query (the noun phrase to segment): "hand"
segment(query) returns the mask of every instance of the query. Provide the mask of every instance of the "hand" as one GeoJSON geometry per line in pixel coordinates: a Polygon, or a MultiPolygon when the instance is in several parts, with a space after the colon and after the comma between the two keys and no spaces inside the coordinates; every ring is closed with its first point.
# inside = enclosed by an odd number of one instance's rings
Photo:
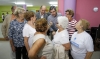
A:
{"type": "Polygon", "coordinates": [[[53,24],[50,20],[49,26],[51,26],[53,24]]]}
{"type": "Polygon", "coordinates": [[[43,56],[39,59],[48,59],[44,56],[43,56]]]}
{"type": "Polygon", "coordinates": [[[15,52],[15,48],[16,47],[12,46],[12,51],[15,52]]]}
{"type": "Polygon", "coordinates": [[[8,37],[3,38],[6,40],[9,40],[8,37]]]}
{"type": "Polygon", "coordinates": [[[54,31],[53,30],[52,35],[55,35],[56,32],[54,31]]]}

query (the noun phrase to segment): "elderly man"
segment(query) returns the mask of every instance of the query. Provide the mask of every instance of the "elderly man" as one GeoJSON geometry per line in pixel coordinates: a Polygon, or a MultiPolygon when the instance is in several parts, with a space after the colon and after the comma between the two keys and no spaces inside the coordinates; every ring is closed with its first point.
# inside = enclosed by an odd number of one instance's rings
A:
{"type": "Polygon", "coordinates": [[[40,7],[40,11],[36,13],[37,20],[38,19],[45,18],[47,20],[48,15],[45,13],[46,9],[46,7],[47,6],[43,5],[40,7]]]}

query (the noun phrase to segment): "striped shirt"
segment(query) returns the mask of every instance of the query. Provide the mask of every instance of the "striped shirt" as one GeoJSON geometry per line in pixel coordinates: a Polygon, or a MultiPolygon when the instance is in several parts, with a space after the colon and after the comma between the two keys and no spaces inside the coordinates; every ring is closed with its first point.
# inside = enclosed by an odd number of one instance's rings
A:
{"type": "Polygon", "coordinates": [[[75,30],[75,26],[77,22],[74,18],[73,20],[69,22],[69,27],[67,28],[69,33],[69,38],[70,40],[73,33],[74,33],[76,29],[75,30]]]}

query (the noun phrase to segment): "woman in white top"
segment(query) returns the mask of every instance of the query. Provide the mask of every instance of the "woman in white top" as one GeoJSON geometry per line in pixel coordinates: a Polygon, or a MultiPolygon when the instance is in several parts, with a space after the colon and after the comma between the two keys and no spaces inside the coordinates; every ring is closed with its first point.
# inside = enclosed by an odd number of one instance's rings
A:
{"type": "Polygon", "coordinates": [[[27,11],[24,16],[27,21],[28,21],[25,25],[23,29],[23,31],[24,43],[27,50],[28,53],[31,47],[32,47],[34,34],[36,32],[34,23],[36,19],[35,14],[35,13],[31,11],[27,11]]]}
{"type": "Polygon", "coordinates": [[[53,54],[53,49],[52,45],[49,44],[50,42],[46,34],[46,33],[48,29],[48,25],[47,20],[43,19],[38,19],[40,20],[36,20],[35,24],[36,32],[34,36],[32,48],[29,50],[29,54],[28,55],[30,59],[54,59],[52,58],[53,54]]]}
{"type": "Polygon", "coordinates": [[[93,47],[93,41],[91,37],[85,30],[88,29],[89,25],[89,22],[86,20],[82,19],[80,20],[79,20],[75,27],[77,29],[77,33],[76,31],[72,36],[71,41],[71,54],[74,59],[91,59],[92,54],[94,50],[93,47]]]}
{"type": "Polygon", "coordinates": [[[64,16],[60,16],[57,18],[57,22],[58,22],[56,26],[58,27],[58,29],[54,36],[53,42],[54,44],[55,55],[54,58],[57,59],[69,59],[68,55],[68,51],[70,48],[69,35],[67,30],[66,29],[68,26],[68,18],[64,16]],[[58,50],[59,50],[59,51],[58,52],[58,50]],[[59,52],[60,52],[60,53],[59,54],[59,52]]]}

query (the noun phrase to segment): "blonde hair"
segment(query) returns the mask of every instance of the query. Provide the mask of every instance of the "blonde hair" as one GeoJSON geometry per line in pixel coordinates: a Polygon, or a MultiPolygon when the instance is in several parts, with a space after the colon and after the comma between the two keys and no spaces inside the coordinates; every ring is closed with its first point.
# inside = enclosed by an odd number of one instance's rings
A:
{"type": "Polygon", "coordinates": [[[81,24],[83,27],[82,28],[83,30],[87,30],[88,29],[90,25],[88,21],[84,19],[80,19],[81,23],[81,24]]]}
{"type": "Polygon", "coordinates": [[[61,27],[65,29],[69,27],[68,26],[69,22],[67,17],[63,16],[59,16],[57,19],[59,25],[63,26],[61,27]]]}
{"type": "Polygon", "coordinates": [[[25,11],[25,9],[20,7],[17,7],[14,12],[14,15],[18,17],[19,17],[19,13],[23,13],[21,12],[25,11]]]}

